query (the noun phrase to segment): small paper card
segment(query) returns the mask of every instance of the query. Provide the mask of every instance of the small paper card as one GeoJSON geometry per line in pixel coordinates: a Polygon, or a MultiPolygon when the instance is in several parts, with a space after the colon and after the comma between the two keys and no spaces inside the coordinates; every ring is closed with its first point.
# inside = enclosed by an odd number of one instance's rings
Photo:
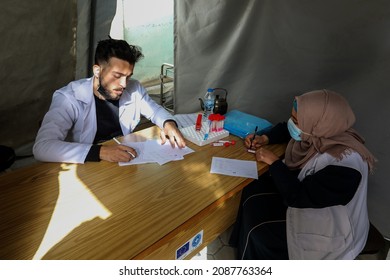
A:
{"type": "Polygon", "coordinates": [[[256,179],[258,178],[257,163],[256,161],[241,160],[224,158],[218,157],[213,157],[211,167],[210,173],[222,174],[224,175],[240,177],[251,178],[256,179]]]}

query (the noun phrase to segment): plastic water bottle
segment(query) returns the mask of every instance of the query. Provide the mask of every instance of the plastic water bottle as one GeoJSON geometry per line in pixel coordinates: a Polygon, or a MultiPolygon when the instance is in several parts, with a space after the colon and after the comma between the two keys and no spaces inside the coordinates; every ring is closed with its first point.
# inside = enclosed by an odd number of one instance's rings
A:
{"type": "Polygon", "coordinates": [[[215,101],[214,90],[213,88],[208,88],[204,100],[204,117],[207,121],[210,115],[213,114],[214,104],[215,101]]]}

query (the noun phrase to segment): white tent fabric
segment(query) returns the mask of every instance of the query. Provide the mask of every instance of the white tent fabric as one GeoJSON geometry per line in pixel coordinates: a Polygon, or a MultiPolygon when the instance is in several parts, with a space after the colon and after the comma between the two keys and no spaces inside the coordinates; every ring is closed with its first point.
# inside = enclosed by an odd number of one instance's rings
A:
{"type": "Polygon", "coordinates": [[[366,138],[367,145],[379,160],[374,176],[370,176],[369,201],[370,219],[380,229],[383,234],[390,238],[390,186],[388,172],[390,164],[390,126],[388,125],[390,102],[389,92],[390,84],[390,1],[372,1],[332,0],[328,1],[298,0],[289,1],[275,0],[196,0],[175,0],[175,97],[176,113],[194,112],[200,109],[198,98],[203,97],[208,87],[220,87],[228,89],[229,110],[238,109],[265,118],[274,123],[287,119],[291,111],[291,103],[294,96],[315,89],[327,88],[341,93],[348,99],[357,117],[356,129],[366,138]]]}

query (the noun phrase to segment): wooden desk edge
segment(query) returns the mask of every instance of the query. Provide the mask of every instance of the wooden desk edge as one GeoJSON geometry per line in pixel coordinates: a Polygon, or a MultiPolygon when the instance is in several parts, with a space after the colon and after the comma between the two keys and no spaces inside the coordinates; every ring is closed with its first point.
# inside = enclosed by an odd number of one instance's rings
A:
{"type": "MultiPolygon", "coordinates": [[[[237,211],[242,189],[254,180],[252,179],[247,179],[240,184],[204,209],[190,219],[185,222],[180,226],[169,233],[161,239],[134,257],[135,260],[150,259],[159,259],[155,257],[160,254],[154,254],[167,244],[172,243],[181,232],[190,231],[183,240],[189,240],[192,236],[198,232],[198,230],[189,231],[194,225],[198,225],[203,220],[211,214],[217,211],[223,205],[232,201],[231,209],[234,215],[237,211]]],[[[209,238],[204,233],[204,243],[188,255],[186,259],[190,258],[214,240],[209,238]]],[[[284,156],[285,145],[273,145],[281,158],[284,156]]],[[[263,164],[258,171],[259,176],[269,170],[269,165],[263,164]]],[[[225,226],[221,232],[216,232],[215,235],[218,235],[230,227],[234,223],[235,218],[230,224],[225,226]]],[[[173,258],[166,258],[168,259],[174,259],[174,254],[169,255],[173,258]]],[[[179,246],[185,243],[183,242],[179,246]]],[[[180,247],[176,247],[177,250],[180,247]]]]}

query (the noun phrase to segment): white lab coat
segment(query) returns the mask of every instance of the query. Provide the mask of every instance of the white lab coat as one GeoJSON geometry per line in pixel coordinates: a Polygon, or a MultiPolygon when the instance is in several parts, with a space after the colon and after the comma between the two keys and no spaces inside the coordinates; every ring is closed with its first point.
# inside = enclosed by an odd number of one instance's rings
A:
{"type": "MultiPolygon", "coordinates": [[[[93,92],[93,79],[89,78],[72,82],[54,93],[51,105],[43,120],[42,124],[38,132],[33,149],[34,156],[38,161],[55,162],[83,163],[92,145],[97,129],[97,122],[95,102],[93,92]]],[[[164,121],[170,119],[174,119],[172,115],[151,99],[142,85],[136,80],[130,79],[119,101],[119,114],[121,128],[124,135],[131,133],[139,122],[142,115],[149,119],[155,124],[162,128],[164,121]]]]}

